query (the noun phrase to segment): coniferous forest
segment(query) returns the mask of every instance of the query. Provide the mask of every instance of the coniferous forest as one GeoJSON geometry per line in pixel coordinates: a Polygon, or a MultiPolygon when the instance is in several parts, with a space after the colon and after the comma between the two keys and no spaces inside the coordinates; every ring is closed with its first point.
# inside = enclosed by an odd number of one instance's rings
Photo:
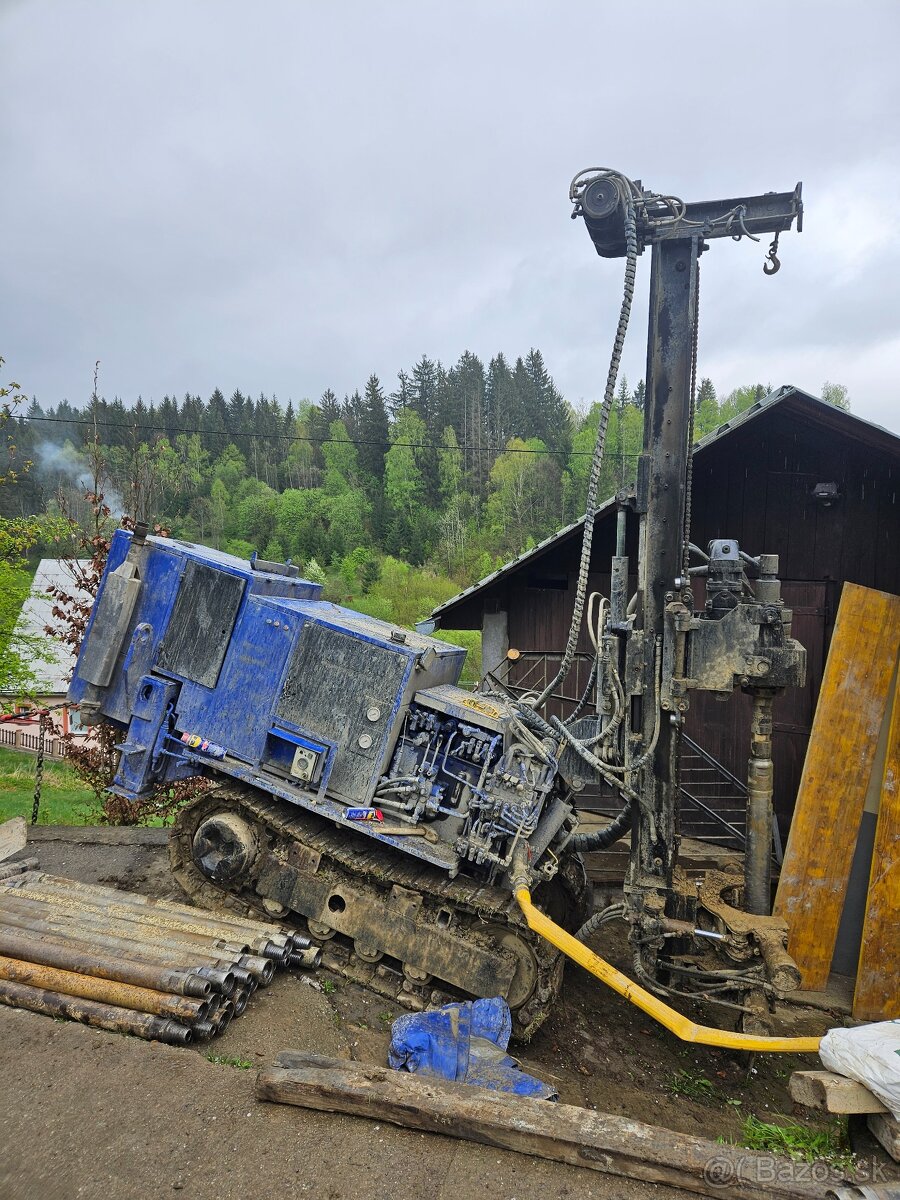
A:
{"type": "MultiPolygon", "coordinates": [[[[329,388],[315,403],[241,391],[163,398],[157,403],[103,398],[101,385],[85,403],[19,403],[6,426],[19,461],[33,464],[0,489],[0,520],[63,513],[83,528],[90,524],[90,506],[83,497],[97,485],[112,510],[162,526],[174,535],[247,557],[255,550],[267,560],[293,560],[307,576],[327,583],[330,597],[408,625],[434,606],[582,514],[601,405],[578,411],[558,390],[539,349],[512,361],[499,353],[486,364],[468,350],[449,368],[425,356],[387,387],[375,374],[342,400],[329,388]]],[[[644,384],[621,379],[609,423],[600,495],[609,496],[632,478],[641,445],[644,384]]],[[[737,389],[720,400],[710,379],[698,387],[696,429],[698,438],[766,394],[762,384],[737,389]]],[[[58,556],[61,548],[37,538],[30,553],[58,556]]]]}

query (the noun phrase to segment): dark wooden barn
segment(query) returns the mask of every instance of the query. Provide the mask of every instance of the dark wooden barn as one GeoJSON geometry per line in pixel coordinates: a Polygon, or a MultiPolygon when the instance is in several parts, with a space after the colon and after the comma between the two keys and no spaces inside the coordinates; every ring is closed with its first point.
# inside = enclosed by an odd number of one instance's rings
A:
{"type": "MultiPolygon", "coordinates": [[[[793,610],[793,634],[808,650],[807,686],[781,695],[775,705],[775,805],[783,837],[790,821],[842,585],[845,581],[900,594],[900,438],[792,387],[782,387],[703,439],[695,449],[692,496],[692,540],[703,548],[712,538],[733,537],[749,554],[778,553],[784,602],[793,610]]],[[[482,629],[484,667],[519,689],[537,689],[554,674],[569,628],[582,535],[582,521],[563,530],[435,610],[432,617],[440,629],[482,629]]],[[[749,699],[739,694],[727,702],[693,692],[682,761],[684,832],[732,840],[720,817],[742,832],[743,790],[749,746],[749,699]]],[[[607,502],[596,519],[589,587],[608,596],[610,559],[615,547],[616,501],[607,502]]],[[[569,708],[587,681],[592,654],[583,630],[577,665],[558,697],[559,709],[569,708]]],[[[635,564],[637,545],[626,546],[635,564]]]]}

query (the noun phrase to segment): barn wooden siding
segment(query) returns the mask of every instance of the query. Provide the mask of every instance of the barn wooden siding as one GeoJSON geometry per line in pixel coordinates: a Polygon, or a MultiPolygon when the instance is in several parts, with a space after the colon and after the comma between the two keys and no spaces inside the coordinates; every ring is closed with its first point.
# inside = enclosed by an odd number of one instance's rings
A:
{"type": "MultiPolygon", "coordinates": [[[[705,444],[695,457],[692,496],[692,540],[703,547],[713,538],[732,537],[747,553],[778,553],[785,603],[794,610],[793,634],[808,650],[807,686],[785,692],[775,703],[775,804],[783,834],[788,830],[841,589],[845,580],[900,595],[900,439],[796,392],[705,444]],[[812,496],[816,483],[837,482],[838,502],[826,508],[812,496]]],[[[483,612],[507,611],[510,646],[523,651],[557,652],[564,646],[571,616],[581,538],[580,525],[505,571],[498,579],[454,603],[442,622],[446,628],[480,628],[483,612]]],[[[745,779],[749,746],[750,699],[738,693],[726,702],[693,692],[686,731],[738,778],[745,779]]],[[[597,519],[592,557],[591,588],[609,594],[609,559],[614,552],[615,514],[611,510],[597,519]]],[[[636,564],[636,537],[630,536],[627,550],[636,564]]],[[[583,630],[578,650],[591,651],[583,630]]]]}

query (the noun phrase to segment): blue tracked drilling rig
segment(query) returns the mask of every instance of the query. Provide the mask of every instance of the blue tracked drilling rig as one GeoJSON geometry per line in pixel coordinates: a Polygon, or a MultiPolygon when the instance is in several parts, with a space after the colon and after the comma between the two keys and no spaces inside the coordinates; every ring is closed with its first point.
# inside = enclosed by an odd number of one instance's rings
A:
{"type": "Polygon", "coordinates": [[[327,961],[400,1001],[423,1004],[437,985],[476,995],[506,995],[522,1035],[537,1026],[558,989],[561,966],[556,950],[528,933],[505,884],[517,849],[526,846],[534,883],[556,917],[573,929],[586,916],[588,895],[579,857],[562,852],[575,824],[552,745],[531,732],[511,705],[501,698],[478,696],[457,687],[466,651],[320,600],[321,586],[298,578],[296,567],[239,559],[199,546],[149,536],[139,528],[134,535],[117,530],[70,691],[88,724],[102,717],[125,730],[114,790],[133,798],[148,795],[164,783],[205,772],[219,776],[223,785],[181,813],[171,842],[175,874],[189,893],[206,902],[304,916],[314,937],[329,944],[336,932],[352,944],[327,945],[327,961]]]}
{"type": "Polygon", "coordinates": [[[598,167],[575,177],[569,195],[601,258],[626,258],[625,289],[592,463],[574,613],[560,672],[540,695],[515,697],[490,678],[477,696],[458,688],[464,650],[329,603],[288,564],[245,561],[200,546],[117,531],[69,691],[86,724],[106,720],[123,731],[114,790],[135,799],[170,781],[205,773],[218,785],[180,810],[169,842],[174,875],[198,903],[305,922],[329,966],[410,1007],[422,1007],[451,993],[506,997],[521,1039],[538,1028],[559,992],[565,953],[685,1039],[747,1049],[811,1050],[815,1040],[760,1036],[695,1025],[659,998],[696,996],[753,1020],[800,983],[782,922],[770,915],[772,702],[782,690],[804,683],[805,651],[790,635],[791,615],[781,602],[777,556],[747,554],[733,539],[718,539],[704,552],[689,541],[699,258],[713,239],[773,237],[765,271],[778,270],[778,236],[802,220],[801,190],[695,204],[649,191],[617,172],[598,167]],[[678,754],[684,714],[696,689],[727,696],[738,688],[753,696],[745,878],[713,871],[698,883],[678,871],[678,754]],[[603,445],[633,291],[637,256],[652,249],[644,440],[634,489],[619,494],[619,537],[609,598],[587,601],[587,581],[603,445]],[[594,917],[581,852],[603,848],[628,835],[632,843],[622,902],[594,917]],[[588,689],[566,722],[545,710],[573,659],[585,610],[596,655],[588,689]],[[576,775],[607,783],[624,805],[607,829],[580,834],[573,799],[576,775]],[[627,921],[636,985],[574,939],[614,917],[627,921]],[[636,573],[624,553],[629,526],[639,535],[636,573]],[[703,606],[695,611],[692,579],[706,586],[703,606]]]}

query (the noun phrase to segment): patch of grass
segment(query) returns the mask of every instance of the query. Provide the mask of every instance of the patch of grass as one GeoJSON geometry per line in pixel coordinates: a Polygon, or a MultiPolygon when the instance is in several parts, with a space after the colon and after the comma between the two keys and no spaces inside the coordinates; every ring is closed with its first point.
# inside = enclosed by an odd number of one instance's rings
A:
{"type": "Polygon", "coordinates": [[[392,1022],[394,1019],[394,1015],[392,1012],[385,1010],[379,1014],[379,1020],[386,1024],[392,1022]]]}
{"type": "Polygon", "coordinates": [[[239,1069],[250,1069],[254,1065],[251,1061],[234,1056],[225,1056],[210,1053],[206,1056],[209,1062],[218,1065],[225,1065],[239,1069]]]}
{"type": "Polygon", "coordinates": [[[704,1076],[684,1070],[677,1070],[665,1085],[666,1090],[672,1095],[685,1098],[702,1103],[713,1103],[721,1098],[714,1084],[704,1076]]]}
{"type": "Polygon", "coordinates": [[[781,1155],[797,1161],[813,1162],[819,1160],[826,1161],[841,1169],[847,1170],[853,1167],[853,1157],[848,1145],[845,1125],[841,1121],[826,1128],[810,1128],[784,1118],[782,1123],[763,1121],[751,1114],[744,1121],[742,1127],[743,1145],[755,1150],[762,1150],[781,1155]]]}
{"type": "Polygon", "coordinates": [[[337,986],[333,980],[327,978],[322,980],[321,985],[322,991],[327,995],[334,994],[337,990],[337,986]]]}
{"type": "MultiPolygon", "coordinates": [[[[96,811],[91,807],[94,796],[81,782],[68,765],[62,762],[45,760],[38,824],[86,825],[96,823],[96,811]]],[[[30,822],[35,788],[36,756],[0,748],[0,822],[20,814],[30,822]]]]}

